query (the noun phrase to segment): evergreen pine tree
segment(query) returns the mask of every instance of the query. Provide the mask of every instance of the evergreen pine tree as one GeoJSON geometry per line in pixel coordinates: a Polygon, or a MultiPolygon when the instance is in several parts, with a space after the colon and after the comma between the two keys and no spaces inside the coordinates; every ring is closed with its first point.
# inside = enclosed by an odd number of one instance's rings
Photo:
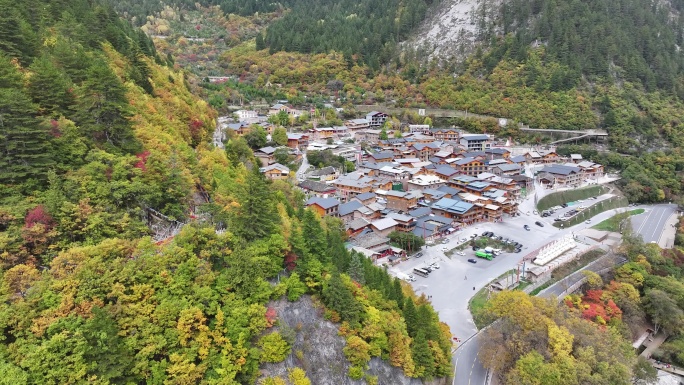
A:
{"type": "Polygon", "coordinates": [[[0,88],[8,88],[21,89],[23,86],[23,78],[22,74],[18,71],[17,67],[12,64],[10,58],[4,54],[0,53],[0,88]]]}
{"type": "Polygon", "coordinates": [[[41,181],[45,179],[47,170],[50,163],[48,136],[46,130],[35,117],[36,107],[25,93],[18,89],[0,88],[0,183],[14,184],[30,180],[41,181]]]}
{"type": "Polygon", "coordinates": [[[409,298],[404,302],[403,314],[409,336],[413,337],[415,336],[419,326],[418,321],[418,317],[414,302],[409,298]]]}
{"type": "Polygon", "coordinates": [[[13,58],[17,58],[24,64],[28,63],[35,53],[36,45],[36,36],[30,24],[23,20],[19,7],[25,5],[9,0],[0,0],[0,7],[3,11],[0,14],[0,51],[13,58]]]}
{"type": "Polygon", "coordinates": [[[57,66],[63,69],[71,80],[76,83],[79,83],[87,79],[90,66],[92,60],[83,47],[73,42],[62,39],[59,39],[52,49],[52,58],[57,66]]]}
{"type": "Polygon", "coordinates": [[[323,290],[323,298],[326,305],[331,309],[337,312],[342,320],[349,322],[352,326],[358,324],[361,317],[361,305],[357,302],[349,288],[345,286],[337,269],[333,269],[331,276],[323,290]]]}
{"type": "Polygon", "coordinates": [[[415,337],[411,345],[412,355],[414,363],[415,363],[417,372],[422,372],[422,377],[426,378],[430,378],[434,371],[434,358],[428,344],[428,341],[424,333],[420,330],[415,337]]]}
{"type": "Polygon", "coordinates": [[[400,308],[403,306],[404,297],[400,279],[394,279],[393,286],[393,290],[392,297],[391,299],[395,300],[400,308]]]}
{"type": "Polygon", "coordinates": [[[85,132],[89,136],[97,142],[120,149],[126,152],[135,153],[140,152],[140,145],[134,136],[129,119],[130,114],[127,108],[128,102],[126,98],[125,89],[119,80],[109,67],[106,62],[99,60],[88,70],[88,78],[81,88],[80,102],[75,117],[77,122],[85,132]]]}
{"type": "Polygon", "coordinates": [[[350,261],[350,257],[349,252],[345,249],[343,241],[339,234],[333,231],[328,230],[327,235],[327,254],[332,262],[337,268],[340,271],[347,271],[350,261]]]}
{"type": "Polygon", "coordinates": [[[260,51],[266,48],[262,33],[258,33],[256,37],[256,50],[259,51],[260,51]]]}
{"type": "Polygon", "coordinates": [[[365,284],[365,278],[363,266],[362,262],[362,258],[364,258],[360,253],[356,252],[351,252],[351,258],[350,263],[347,272],[351,278],[355,281],[360,284],[365,284]]]}
{"type": "Polygon", "coordinates": [[[257,167],[253,167],[247,176],[243,192],[240,198],[240,207],[238,210],[233,222],[233,232],[248,241],[264,238],[268,236],[272,233],[279,222],[277,210],[273,200],[270,183],[259,170],[257,167]]]}
{"type": "Polygon", "coordinates": [[[417,324],[425,335],[427,339],[433,340],[438,338],[439,332],[435,327],[437,320],[436,321],[433,316],[434,314],[427,303],[419,306],[416,310],[417,318],[417,324]]]}
{"type": "Polygon", "coordinates": [[[302,230],[308,252],[324,264],[330,262],[327,254],[326,239],[325,234],[321,226],[320,221],[312,210],[305,210],[302,220],[302,230]]]}
{"type": "Polygon", "coordinates": [[[42,115],[57,118],[60,116],[69,116],[72,108],[75,103],[74,95],[70,91],[72,85],[64,72],[56,67],[47,56],[41,56],[32,63],[30,69],[34,72],[29,81],[28,91],[34,102],[38,104],[41,110],[42,115]]]}

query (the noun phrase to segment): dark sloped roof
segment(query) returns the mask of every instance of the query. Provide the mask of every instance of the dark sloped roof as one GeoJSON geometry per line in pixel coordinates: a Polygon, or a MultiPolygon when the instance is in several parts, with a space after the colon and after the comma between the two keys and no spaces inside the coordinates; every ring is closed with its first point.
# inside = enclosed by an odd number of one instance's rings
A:
{"type": "Polygon", "coordinates": [[[522,163],[526,162],[526,157],[525,159],[524,155],[519,155],[517,156],[511,157],[510,160],[515,163],[522,163]]]}
{"type": "Polygon", "coordinates": [[[432,212],[431,208],[427,207],[422,207],[409,211],[409,215],[410,215],[416,218],[420,218],[426,216],[427,216],[432,213],[432,212]]]}
{"type": "Polygon", "coordinates": [[[459,190],[453,188],[448,186],[442,186],[437,189],[437,190],[449,195],[456,196],[459,192],[459,190]]]}
{"type": "Polygon", "coordinates": [[[502,148],[490,148],[485,150],[486,153],[499,154],[504,155],[502,154],[510,153],[510,151],[506,149],[502,148]]]}
{"type": "Polygon", "coordinates": [[[497,167],[502,171],[507,171],[520,170],[521,168],[521,166],[517,164],[513,163],[514,164],[501,164],[494,166],[497,167]]]}
{"type": "Polygon", "coordinates": [[[356,198],[362,201],[374,198],[375,196],[376,198],[376,194],[371,192],[366,192],[368,193],[363,193],[356,196],[356,198]]]}
{"type": "Polygon", "coordinates": [[[363,206],[363,204],[358,201],[354,200],[351,201],[340,205],[338,209],[338,212],[340,216],[344,216],[352,213],[357,209],[363,206]]]}
{"type": "Polygon", "coordinates": [[[317,170],[316,170],[310,174],[313,176],[320,176],[334,174],[336,170],[335,169],[334,167],[330,166],[317,170]]]}
{"type": "Polygon", "coordinates": [[[572,173],[576,173],[580,172],[580,169],[576,167],[567,166],[563,165],[551,165],[545,167],[540,171],[555,174],[564,175],[568,175],[572,173]]]}
{"type": "Polygon", "coordinates": [[[461,136],[462,139],[471,140],[487,140],[490,138],[486,135],[482,134],[467,134],[461,136]]]}
{"type": "Polygon", "coordinates": [[[306,203],[307,206],[315,204],[327,210],[328,209],[339,205],[339,201],[337,199],[331,198],[327,198],[311,197],[306,203]]]}
{"type": "Polygon", "coordinates": [[[330,191],[334,191],[336,187],[323,183],[309,180],[305,180],[298,184],[300,188],[321,193],[324,192],[330,191]]]}
{"type": "Polygon", "coordinates": [[[386,151],[386,152],[373,153],[369,155],[374,159],[390,159],[394,157],[394,153],[390,151],[386,151]]]}

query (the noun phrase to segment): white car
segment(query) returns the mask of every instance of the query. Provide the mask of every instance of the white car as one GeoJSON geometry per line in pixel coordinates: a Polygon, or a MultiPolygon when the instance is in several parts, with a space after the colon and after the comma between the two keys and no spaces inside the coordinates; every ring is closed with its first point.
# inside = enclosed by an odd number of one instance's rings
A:
{"type": "Polygon", "coordinates": [[[461,251],[455,253],[460,256],[465,256],[465,252],[459,252],[461,251]]]}
{"type": "Polygon", "coordinates": [[[434,269],[439,269],[440,267],[438,263],[433,263],[429,266],[434,269]]]}

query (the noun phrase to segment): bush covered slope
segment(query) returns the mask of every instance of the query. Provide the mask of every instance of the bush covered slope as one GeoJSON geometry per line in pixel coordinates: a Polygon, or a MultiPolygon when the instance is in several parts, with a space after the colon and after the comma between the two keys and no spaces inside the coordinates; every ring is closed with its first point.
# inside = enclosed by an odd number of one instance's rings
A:
{"type": "MultiPolygon", "coordinates": [[[[290,348],[287,341],[270,331],[279,318],[266,304],[284,296],[293,302],[306,292],[319,299],[354,349],[349,349],[350,377],[362,377],[371,357],[381,357],[413,378],[445,377],[450,373],[450,335],[430,305],[366,259],[345,250],[340,221],[323,221],[302,207],[303,197],[286,182],[269,183],[258,170],[254,156],[243,138],[230,138],[223,151],[208,144],[217,113],[189,92],[184,74],[167,68],[145,36],[131,29],[107,8],[83,0],[65,3],[34,0],[20,3],[3,2],[5,21],[17,28],[0,30],[0,331],[0,372],[17,384],[118,383],[176,383],[247,384],[256,381],[261,363],[282,360],[290,348]],[[155,243],[149,235],[148,208],[186,224],[175,238],[155,243]]],[[[292,382],[305,383],[306,375],[302,369],[288,373],[292,382]]]]}

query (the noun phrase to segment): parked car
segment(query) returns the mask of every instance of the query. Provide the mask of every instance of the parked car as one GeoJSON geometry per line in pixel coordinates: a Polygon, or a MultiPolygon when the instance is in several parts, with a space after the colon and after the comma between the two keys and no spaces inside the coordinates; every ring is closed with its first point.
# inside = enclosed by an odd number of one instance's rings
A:
{"type": "Polygon", "coordinates": [[[442,242],[442,244],[446,244],[450,241],[449,240],[445,238],[442,242]]]}
{"type": "Polygon", "coordinates": [[[524,225],[524,229],[528,231],[530,231],[530,227],[528,225],[524,225]]]}
{"type": "Polygon", "coordinates": [[[473,246],[472,249],[473,251],[477,251],[478,249],[478,247],[477,246],[473,246]]]}
{"type": "Polygon", "coordinates": [[[584,222],[588,224],[591,223],[591,219],[588,219],[584,222]]]}
{"type": "Polygon", "coordinates": [[[478,262],[474,259],[468,259],[467,261],[474,264],[478,262]]]}
{"type": "Polygon", "coordinates": [[[544,227],[543,223],[539,222],[541,221],[536,221],[535,224],[540,227],[544,227]]]}
{"type": "Polygon", "coordinates": [[[439,269],[440,267],[440,265],[438,263],[434,262],[429,266],[434,269],[439,269]]]}
{"type": "Polygon", "coordinates": [[[421,252],[419,252],[414,255],[415,258],[419,258],[423,256],[423,253],[421,252]]]}

